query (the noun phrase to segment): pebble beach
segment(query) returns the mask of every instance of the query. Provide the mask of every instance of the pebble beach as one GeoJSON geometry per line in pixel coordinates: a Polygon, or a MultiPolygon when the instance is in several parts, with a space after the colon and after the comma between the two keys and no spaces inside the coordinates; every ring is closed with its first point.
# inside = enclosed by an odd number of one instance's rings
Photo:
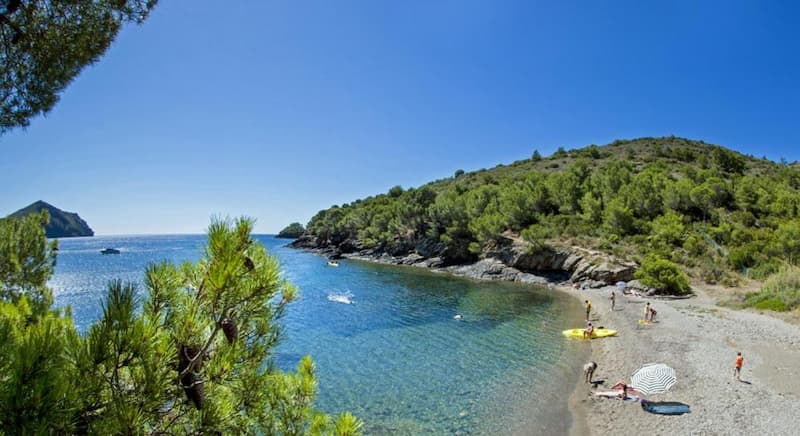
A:
{"type": "Polygon", "coordinates": [[[591,316],[594,325],[618,330],[618,336],[591,340],[591,359],[599,364],[593,379],[604,382],[594,387],[583,382],[581,373],[574,376],[580,381],[569,399],[573,417],[571,435],[604,435],[609,433],[663,435],[795,435],[800,433],[800,328],[770,315],[721,307],[701,289],[695,289],[696,297],[671,301],[623,294],[615,287],[586,290],[579,290],[560,285],[561,290],[582,300],[590,300],[593,308],[591,316]],[[692,413],[675,416],[656,415],[645,412],[638,403],[595,397],[593,391],[607,390],[619,381],[628,381],[637,368],[650,362],[663,363],[675,369],[678,381],[667,393],[645,396],[650,401],[673,401],[689,404],[692,413]],[[645,303],[649,301],[658,313],[655,324],[642,324],[645,303]],[[733,379],[734,360],[738,351],[745,357],[740,382],[733,379]],[[617,294],[616,309],[612,311],[609,297],[612,290],[617,294]]]}

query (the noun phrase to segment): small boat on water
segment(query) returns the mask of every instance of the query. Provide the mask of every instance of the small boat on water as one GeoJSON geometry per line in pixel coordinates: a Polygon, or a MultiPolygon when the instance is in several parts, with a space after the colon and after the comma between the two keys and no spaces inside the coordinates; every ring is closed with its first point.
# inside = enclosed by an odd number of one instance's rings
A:
{"type": "Polygon", "coordinates": [[[327,265],[333,267],[338,267],[339,265],[339,263],[335,261],[329,261],[328,260],[327,265]]]}
{"type": "Polygon", "coordinates": [[[100,251],[102,255],[111,254],[120,254],[120,251],[117,249],[111,248],[107,248],[100,251]]]}

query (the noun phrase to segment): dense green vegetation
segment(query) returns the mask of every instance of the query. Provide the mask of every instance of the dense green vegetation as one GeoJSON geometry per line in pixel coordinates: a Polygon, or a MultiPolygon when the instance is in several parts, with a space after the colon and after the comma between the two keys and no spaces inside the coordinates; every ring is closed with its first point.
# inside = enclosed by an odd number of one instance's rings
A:
{"type": "Polygon", "coordinates": [[[36,0],[9,0],[0,3],[0,135],[13,128],[27,126],[31,119],[52,109],[59,99],[59,95],[84,67],[93,63],[108,49],[124,23],[143,23],[158,0],[94,0],[72,1],[36,0]]]}
{"type": "Polygon", "coordinates": [[[75,237],[86,236],[93,236],[94,232],[82,218],[78,214],[63,211],[43,201],[36,201],[30,205],[13,213],[8,216],[17,218],[32,214],[37,214],[43,211],[47,212],[49,216],[45,229],[47,238],[75,237]]]}
{"type": "Polygon", "coordinates": [[[303,225],[297,222],[293,222],[287,226],[278,233],[277,237],[282,238],[297,238],[305,233],[305,229],[303,225]]]}
{"type": "Polygon", "coordinates": [[[272,349],[281,335],[278,321],[295,295],[295,288],[280,277],[278,262],[266,254],[263,246],[251,239],[252,220],[212,221],[203,258],[198,262],[178,266],[165,262],[147,267],[143,293],[137,292],[134,283],[110,282],[101,318],[83,334],[77,333],[68,310],[52,309],[52,293],[46,286],[56,260],[56,243],[45,240],[46,211],[19,219],[0,220],[0,358],[0,433],[5,434],[341,434],[357,434],[362,423],[346,412],[334,420],[312,408],[317,387],[314,363],[305,356],[294,373],[277,371],[272,360],[272,349]]]}
{"type": "Polygon", "coordinates": [[[778,272],[766,279],[760,291],[748,295],[744,302],[745,306],[753,307],[758,309],[762,309],[778,311],[786,311],[795,309],[800,307],[800,267],[794,266],[785,266],[778,272]]]}
{"type": "Polygon", "coordinates": [[[800,170],[795,166],[743,155],[723,147],[675,137],[639,139],[567,151],[562,148],[546,159],[535,151],[530,159],[468,173],[457,171],[455,176],[411,189],[393,188],[387,193],[320,211],[307,225],[308,235],[318,246],[335,246],[344,251],[362,249],[399,254],[416,251],[425,256],[442,256],[447,263],[462,263],[477,259],[487,246],[502,240],[504,232],[511,231],[536,244],[573,244],[597,249],[639,262],[652,255],[651,269],[644,273],[679,292],[685,289],[681,271],[675,271],[670,265],[680,265],[682,270],[709,283],[735,284],[741,275],[762,279],[777,270],[783,261],[796,265],[800,251],[800,170]]]}

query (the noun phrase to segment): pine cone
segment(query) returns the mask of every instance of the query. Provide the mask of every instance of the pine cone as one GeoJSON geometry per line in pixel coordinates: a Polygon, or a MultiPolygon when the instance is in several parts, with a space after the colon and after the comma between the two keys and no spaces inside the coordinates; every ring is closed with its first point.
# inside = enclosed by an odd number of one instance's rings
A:
{"type": "Polygon", "coordinates": [[[254,263],[249,257],[245,257],[244,259],[244,263],[245,267],[248,271],[252,271],[255,267],[254,263]]]}
{"type": "Polygon", "coordinates": [[[226,317],[221,320],[220,323],[222,329],[229,343],[231,344],[237,340],[238,336],[238,328],[234,320],[226,317]]]}

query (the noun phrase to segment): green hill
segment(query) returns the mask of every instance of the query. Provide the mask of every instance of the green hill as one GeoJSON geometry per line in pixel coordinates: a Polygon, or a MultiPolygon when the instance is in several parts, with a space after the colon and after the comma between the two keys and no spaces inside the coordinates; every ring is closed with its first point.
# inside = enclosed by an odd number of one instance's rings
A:
{"type": "Polygon", "coordinates": [[[277,236],[279,238],[289,238],[293,239],[301,236],[305,233],[305,229],[302,224],[298,223],[299,222],[295,222],[290,224],[280,231],[277,236]]]}
{"type": "Polygon", "coordinates": [[[76,213],[65,212],[41,200],[35,202],[30,205],[11,214],[9,217],[21,217],[33,213],[37,213],[43,210],[47,210],[49,214],[50,218],[49,222],[46,226],[46,237],[51,238],[76,237],[85,236],[93,236],[94,232],[82,218],[76,213]]]}
{"type": "Polygon", "coordinates": [[[454,176],[406,190],[398,186],[382,194],[323,210],[314,215],[297,245],[377,256],[384,253],[396,256],[416,254],[424,258],[440,258],[445,265],[474,262],[501,245],[520,236],[535,250],[555,246],[574,246],[592,249],[640,263],[650,258],[650,266],[678,264],[692,276],[710,282],[736,283],[740,274],[758,278],[776,271],[785,263],[797,263],[800,258],[800,169],[794,164],[778,163],[745,155],[717,145],[675,137],[620,140],[604,146],[591,145],[575,150],[560,149],[547,158],[534,151],[532,158],[473,172],[456,171],[454,176]]]}

